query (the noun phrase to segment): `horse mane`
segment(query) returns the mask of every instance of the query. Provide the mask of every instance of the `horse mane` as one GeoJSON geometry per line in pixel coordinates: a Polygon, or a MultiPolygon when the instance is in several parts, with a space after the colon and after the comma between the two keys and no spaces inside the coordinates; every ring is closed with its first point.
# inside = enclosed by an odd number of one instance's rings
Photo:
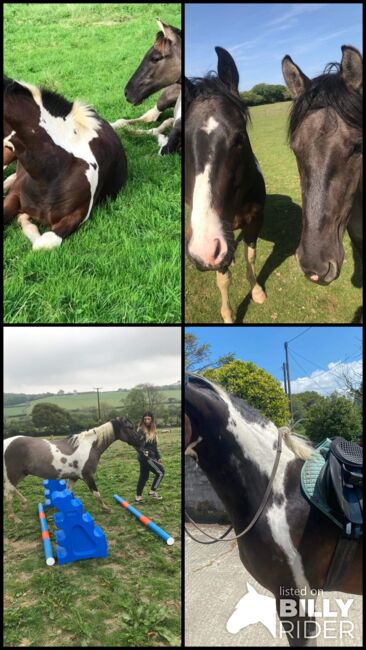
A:
{"type": "Polygon", "coordinates": [[[69,442],[74,448],[78,448],[83,441],[96,436],[97,443],[97,447],[102,446],[102,443],[107,443],[111,441],[112,435],[114,438],[114,433],[113,426],[110,421],[100,426],[73,435],[67,437],[69,442]]]}
{"type": "Polygon", "coordinates": [[[215,96],[224,97],[233,103],[242,113],[246,122],[250,122],[251,120],[248,107],[246,105],[239,95],[233,94],[221,80],[215,71],[210,71],[203,77],[197,77],[189,78],[189,80],[193,86],[191,93],[193,100],[203,101],[211,98],[215,96]]]}
{"type": "Polygon", "coordinates": [[[71,102],[60,94],[42,87],[33,86],[29,84],[23,85],[24,84],[4,76],[4,95],[10,96],[33,98],[36,103],[42,103],[43,106],[52,116],[64,118],[70,116],[76,125],[82,129],[98,131],[101,125],[98,116],[92,107],[78,100],[71,102]]]}
{"type": "Polygon", "coordinates": [[[341,65],[338,63],[330,63],[326,65],[323,74],[311,80],[309,85],[305,89],[304,93],[294,100],[291,110],[288,131],[288,138],[292,138],[296,130],[305,118],[309,111],[324,108],[333,108],[343,121],[348,125],[361,131],[362,127],[362,96],[357,92],[348,89],[341,76],[341,65]],[[336,72],[331,72],[333,68],[336,72]]]}
{"type": "MultiPolygon", "coordinates": [[[[277,427],[281,434],[282,438],[286,445],[295,455],[297,457],[303,460],[309,458],[313,451],[313,446],[311,442],[298,435],[287,426],[277,427]]],[[[240,397],[230,394],[224,387],[220,385],[220,389],[226,393],[234,406],[238,407],[258,423],[265,424],[271,423],[271,421],[257,409],[249,404],[240,397]]],[[[192,373],[185,373],[189,381],[200,380],[207,384],[214,392],[215,390],[215,383],[201,375],[196,375],[192,373]]]]}

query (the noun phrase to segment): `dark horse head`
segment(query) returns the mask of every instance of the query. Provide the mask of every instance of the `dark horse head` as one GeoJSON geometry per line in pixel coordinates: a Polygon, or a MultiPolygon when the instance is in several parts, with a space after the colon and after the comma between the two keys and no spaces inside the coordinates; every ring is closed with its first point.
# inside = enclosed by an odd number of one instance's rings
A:
{"type": "Polygon", "coordinates": [[[250,144],[246,128],[249,117],[248,110],[240,97],[238,89],[239,75],[234,60],[224,48],[215,47],[218,58],[218,74],[210,73],[203,78],[185,79],[185,201],[191,212],[187,235],[187,255],[199,270],[225,270],[232,262],[234,251],[234,239],[233,230],[256,220],[257,204],[264,204],[265,192],[264,182],[250,144]]]}
{"type": "Polygon", "coordinates": [[[153,46],[149,49],[135,72],[127,84],[124,91],[126,99],[134,105],[139,105],[143,100],[159,90],[181,81],[181,31],[177,28],[165,24],[158,20],[158,24],[161,31],[157,33],[153,46]]]}
{"type": "Polygon", "coordinates": [[[120,440],[136,448],[140,447],[144,439],[144,435],[141,433],[139,433],[133,423],[127,418],[122,416],[116,418],[111,421],[113,427],[115,438],[116,440],[120,440]]]}
{"type": "Polygon", "coordinates": [[[342,239],[349,220],[356,195],[360,188],[362,164],[362,57],[354,47],[342,46],[342,64],[332,63],[327,66],[324,74],[311,80],[305,75],[289,56],[285,56],[282,62],[283,74],[288,88],[294,100],[289,123],[289,137],[291,146],[296,156],[300,175],[302,194],[303,226],[300,244],[297,250],[297,258],[302,270],[312,281],[328,284],[339,276],[344,257],[342,239]]]}

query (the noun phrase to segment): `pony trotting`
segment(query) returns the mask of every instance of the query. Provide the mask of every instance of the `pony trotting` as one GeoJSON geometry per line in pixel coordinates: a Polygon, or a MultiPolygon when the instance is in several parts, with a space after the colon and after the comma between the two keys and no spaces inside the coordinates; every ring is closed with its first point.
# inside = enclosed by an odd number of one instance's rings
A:
{"type": "MultiPolygon", "coordinates": [[[[338,504],[337,523],[335,517],[329,518],[303,495],[300,478],[304,464],[313,460],[314,448],[285,427],[280,429],[241,399],[228,394],[224,389],[203,377],[188,373],[185,379],[185,454],[193,457],[205,474],[224,505],[232,525],[219,539],[203,531],[210,540],[192,538],[202,543],[224,543],[236,539],[241,561],[254,578],[274,595],[279,617],[285,625],[289,645],[313,645],[316,628],[314,615],[304,606],[318,589],[341,591],[352,594],[362,594],[362,541],[359,524],[351,525],[346,516],[348,503],[338,504]],[[296,611],[289,624],[285,614],[281,614],[281,597],[284,593],[291,594],[296,611]],[[343,544],[350,544],[347,555],[342,557],[339,550],[343,544]],[[299,593],[303,599],[304,613],[299,610],[299,593]],[[352,530],[355,536],[345,541],[346,532],[352,530]],[[234,532],[226,538],[231,528],[234,532]]],[[[343,489],[336,475],[338,470],[343,473],[343,466],[354,460],[354,469],[347,474],[349,480],[362,481],[359,455],[362,451],[358,445],[348,442],[344,448],[340,439],[335,439],[330,446],[338,457],[326,462],[337,472],[329,479],[324,474],[329,495],[334,496],[334,490],[343,489]]],[[[186,517],[199,528],[187,512],[186,517]]],[[[352,506],[356,504],[351,494],[352,506]]]]}
{"type": "Polygon", "coordinates": [[[239,94],[239,74],[233,58],[224,48],[215,47],[218,58],[218,76],[213,73],[199,79],[185,80],[185,201],[191,214],[187,232],[187,252],[189,258],[199,271],[216,270],[217,284],[221,293],[221,314],[225,323],[233,323],[233,317],[229,302],[228,292],[231,278],[229,267],[233,261],[235,248],[234,231],[240,229],[243,236],[248,279],[250,283],[253,302],[263,303],[266,295],[257,282],[255,272],[256,243],[262,226],[264,205],[266,196],[264,179],[252,149],[247,132],[249,113],[239,94]]]}
{"type": "Polygon", "coordinates": [[[282,68],[285,81],[294,100],[289,121],[289,138],[291,147],[296,156],[300,177],[302,197],[302,213],[303,225],[301,239],[297,252],[297,260],[302,271],[311,281],[327,285],[339,277],[344,257],[343,238],[346,228],[354,245],[362,256],[362,59],[361,54],[352,46],[342,46],[342,62],[328,64],[323,74],[310,80],[287,54],[282,61],[282,68]]]}
{"type": "Polygon", "coordinates": [[[101,456],[112,443],[119,440],[127,443],[138,449],[142,446],[143,438],[137,431],[131,421],[124,417],[119,417],[96,428],[56,441],[51,441],[40,438],[25,436],[15,436],[4,440],[4,470],[5,498],[9,508],[9,517],[15,519],[12,502],[14,495],[17,495],[23,508],[27,506],[27,500],[17,489],[16,485],[28,475],[36,476],[46,479],[69,479],[69,489],[72,490],[74,483],[79,479],[84,480],[89,489],[105,511],[112,511],[103,501],[95,482],[94,476],[101,456]]]}
{"type": "Polygon", "coordinates": [[[138,67],[126,85],[124,92],[126,100],[136,106],[156,92],[165,88],[154,107],[138,118],[130,119],[120,119],[111,124],[114,129],[137,123],[150,123],[156,121],[162,112],[167,108],[174,107],[174,116],[165,120],[159,127],[147,130],[135,129],[134,132],[156,135],[161,146],[160,152],[162,155],[176,152],[181,147],[181,73],[182,66],[181,55],[181,30],[157,20],[160,31],[156,35],[154,44],[146,53],[138,67]],[[163,132],[170,126],[174,127],[169,137],[163,136],[163,132]]]}
{"type": "Polygon", "coordinates": [[[17,160],[16,175],[8,183],[8,194],[4,201],[4,219],[6,224],[16,217],[25,235],[32,243],[33,249],[52,248],[61,245],[62,241],[88,219],[94,206],[109,197],[115,198],[127,180],[127,160],[122,144],[113,129],[91,108],[78,101],[70,102],[56,93],[26,83],[4,78],[4,119],[10,131],[5,139],[4,150],[10,150],[17,160]],[[51,229],[41,235],[37,227],[31,220],[51,229]]]}

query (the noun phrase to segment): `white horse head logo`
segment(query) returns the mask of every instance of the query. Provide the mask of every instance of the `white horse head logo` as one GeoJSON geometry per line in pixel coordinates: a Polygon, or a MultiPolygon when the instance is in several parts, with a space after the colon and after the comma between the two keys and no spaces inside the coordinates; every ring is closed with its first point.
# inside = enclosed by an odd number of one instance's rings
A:
{"type": "Polygon", "coordinates": [[[276,602],[274,598],[257,593],[255,589],[247,582],[247,593],[238,602],[233,613],[228,620],[226,626],[227,631],[233,634],[237,634],[242,629],[250,625],[260,622],[267,628],[274,639],[276,636],[276,602]]]}

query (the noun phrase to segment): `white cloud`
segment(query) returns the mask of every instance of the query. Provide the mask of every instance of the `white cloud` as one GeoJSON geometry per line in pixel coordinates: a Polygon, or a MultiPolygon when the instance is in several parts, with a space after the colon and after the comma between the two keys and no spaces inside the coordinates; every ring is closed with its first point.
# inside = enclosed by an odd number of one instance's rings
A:
{"type": "Polygon", "coordinates": [[[103,390],[114,390],[120,387],[130,388],[140,383],[149,383],[160,385],[173,383],[180,379],[181,371],[181,333],[179,327],[85,327],[6,327],[4,337],[4,386],[6,392],[22,392],[26,393],[53,392],[62,389],[66,391],[75,389],[81,391],[91,390],[96,386],[103,386],[103,390]]]}
{"type": "Polygon", "coordinates": [[[340,362],[330,362],[327,367],[328,371],[320,370],[316,370],[308,376],[300,377],[291,382],[291,390],[293,394],[308,391],[314,391],[327,396],[336,391],[345,394],[347,387],[343,376],[345,375],[351,380],[354,385],[359,385],[362,380],[362,359],[348,363],[340,362]]]}

